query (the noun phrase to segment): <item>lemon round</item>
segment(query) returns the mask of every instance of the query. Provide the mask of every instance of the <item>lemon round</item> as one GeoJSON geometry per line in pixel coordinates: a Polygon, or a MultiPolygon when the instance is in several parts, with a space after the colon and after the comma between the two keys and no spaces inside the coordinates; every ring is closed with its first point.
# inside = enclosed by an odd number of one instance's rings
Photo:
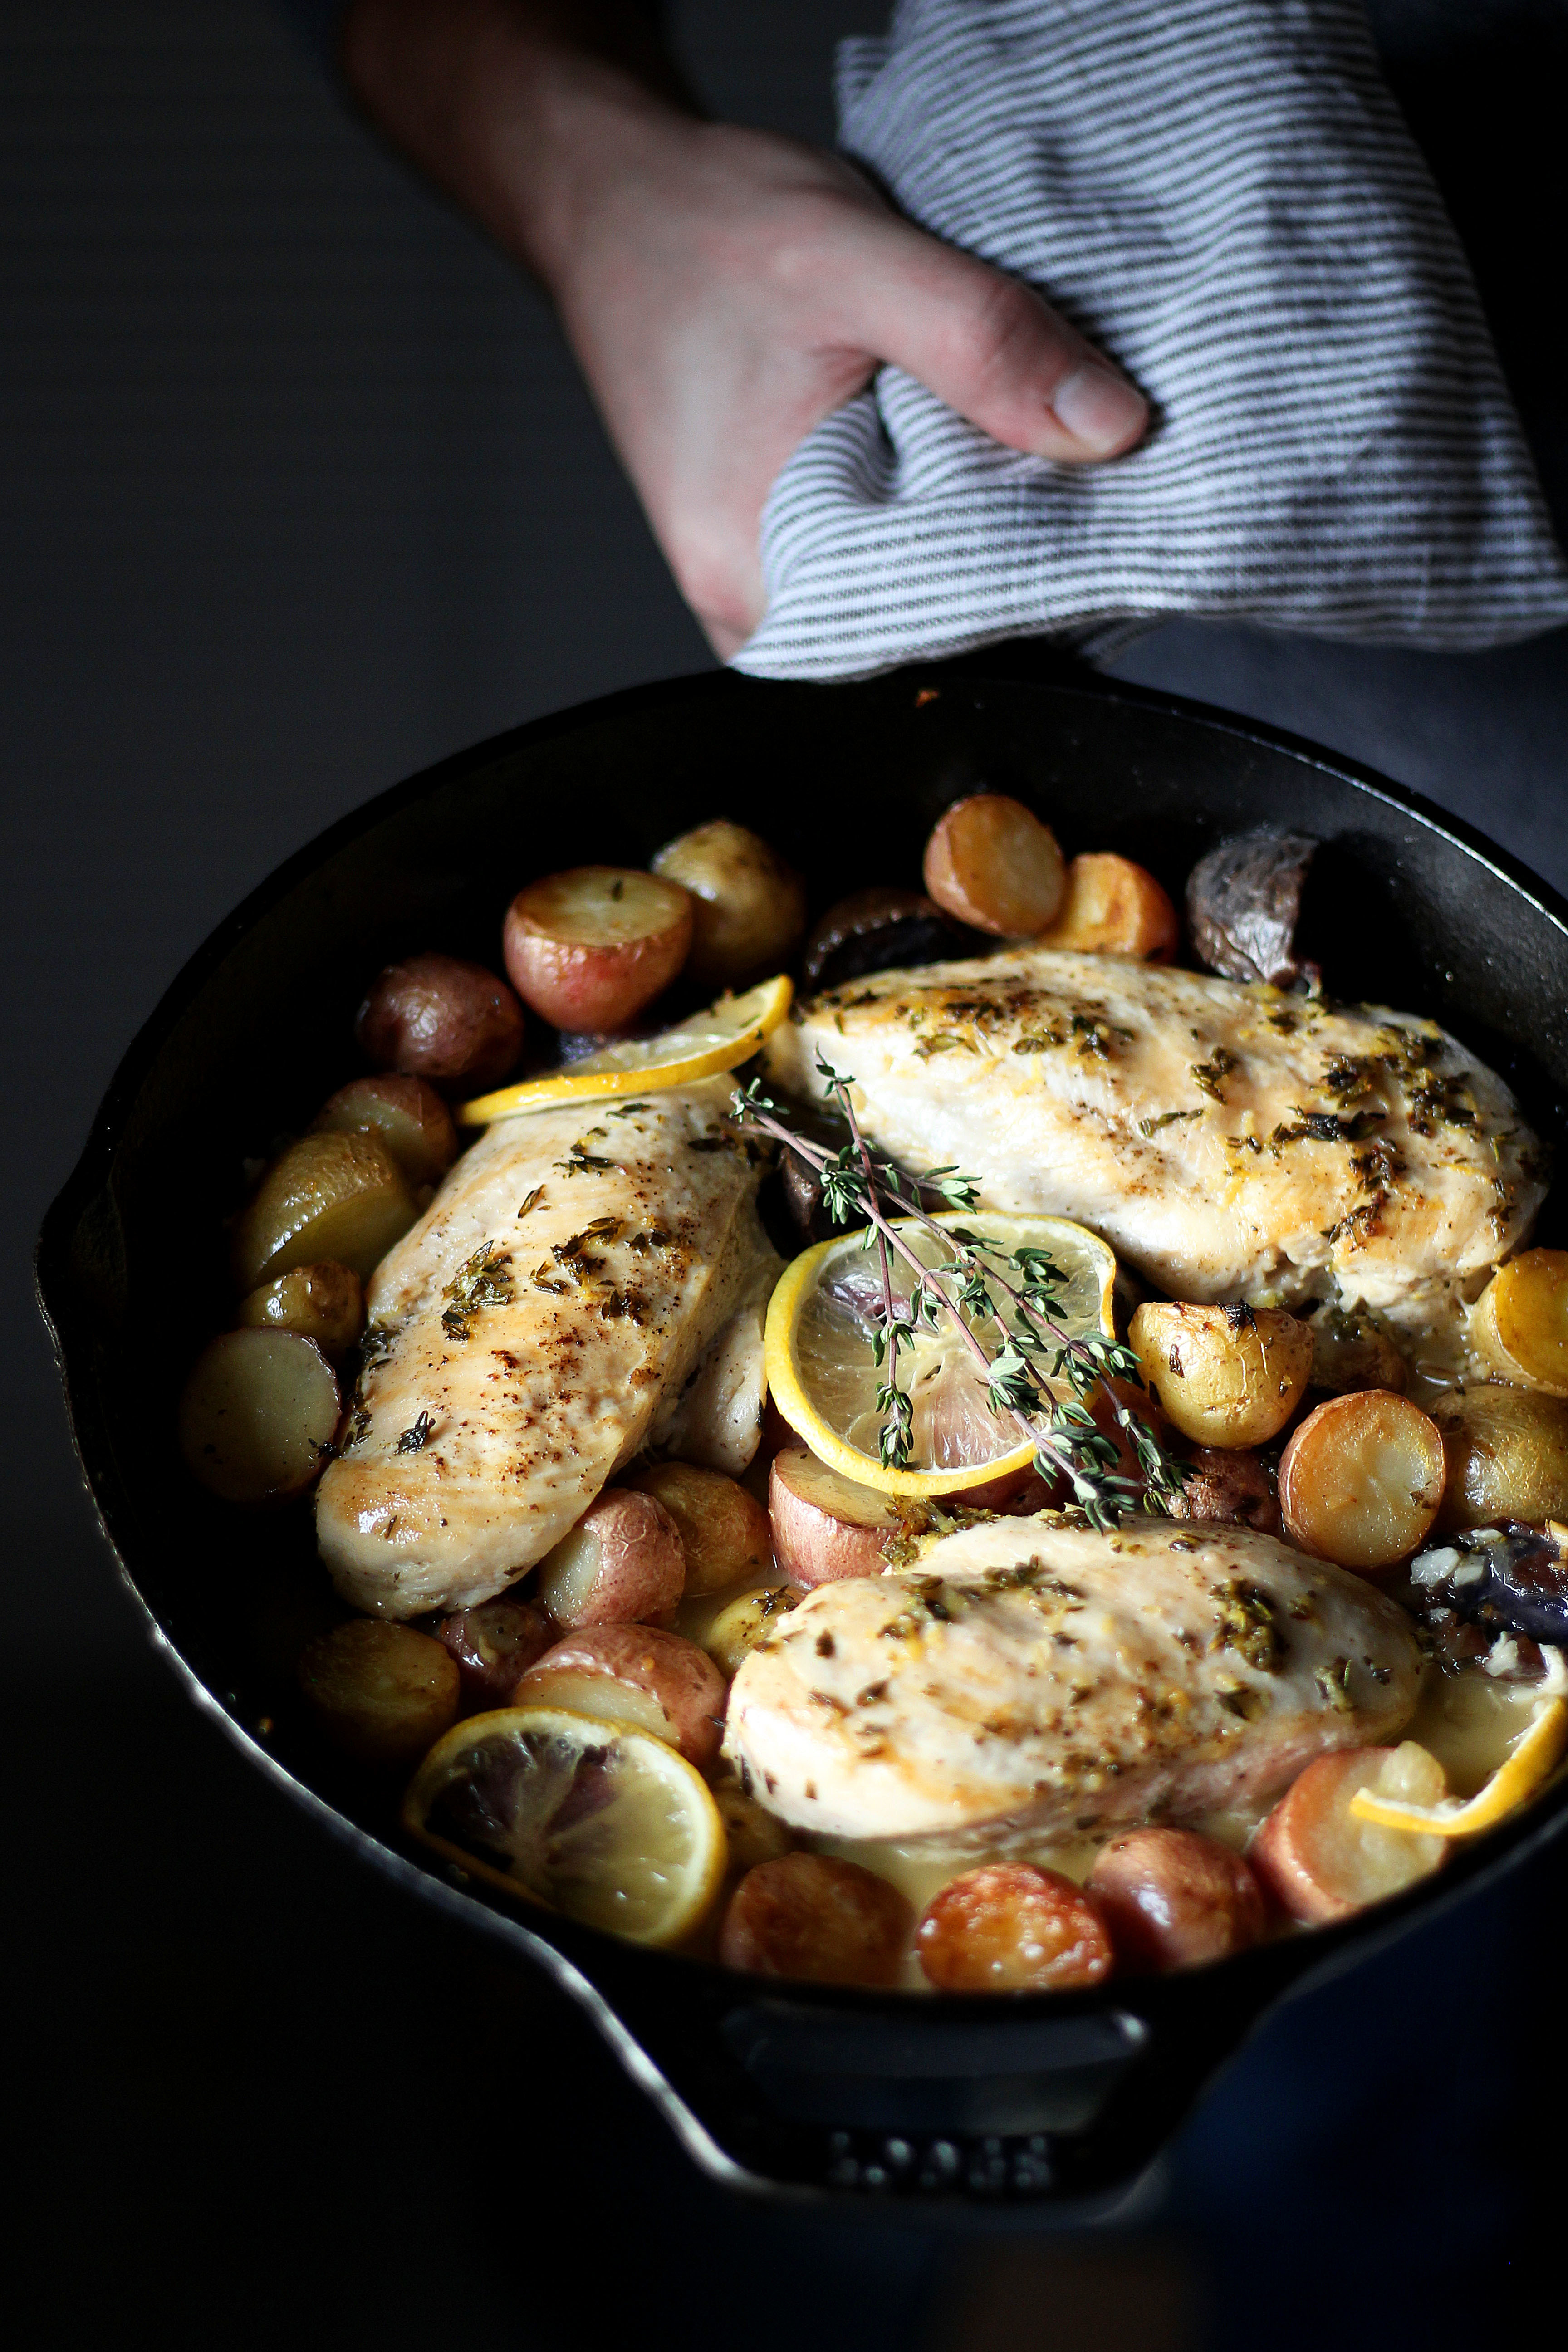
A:
{"type": "Polygon", "coordinates": [[[719,1891],[726,1864],[726,1834],[714,1798],[700,1775],[673,1748],[647,1732],[544,1706],[496,1710],[458,1723],[432,1747],[407,1790],[403,1823],[414,1836],[490,1885],[638,1944],[664,1947],[680,1942],[702,1920],[719,1891]]]}
{"type": "MultiPolygon", "coordinates": [[[[899,1381],[910,1395],[912,1420],[910,1459],[904,1468],[883,1467],[879,1452],[883,1419],[875,1396],[888,1374],[875,1365],[871,1346],[881,1293],[877,1245],[857,1231],[820,1244],[791,1262],[773,1294],[765,1327],[766,1370],[771,1393],[784,1419],[816,1456],[847,1476],[883,1493],[916,1496],[954,1493],[1027,1466],[1036,1449],[1010,1416],[998,1418],[985,1405],[985,1379],[949,1315],[942,1314],[934,1329],[920,1325],[912,1347],[899,1351],[899,1381]]],[[[1112,1335],[1112,1294],[1117,1263],[1110,1247],[1089,1229],[1059,1218],[978,1211],[944,1213],[931,1223],[976,1236],[984,1257],[995,1254],[995,1270],[1017,1281],[1004,1262],[1010,1253],[1027,1246],[1046,1251],[1059,1271],[1060,1325],[1070,1336],[1112,1335]]],[[[944,1248],[920,1220],[900,1218],[893,1226],[925,1265],[943,1263],[944,1248]]],[[[971,1326],[991,1359],[1000,1352],[1005,1335],[994,1320],[984,1319],[971,1326]]],[[[894,1255],[891,1269],[895,1300],[907,1306],[915,1286],[911,1270],[894,1255]]],[[[1051,1370],[1049,1351],[1034,1360],[1043,1379],[1051,1370]]]]}
{"type": "Polygon", "coordinates": [[[1429,1805],[1409,1802],[1363,1788],[1352,1800],[1350,1811],[1356,1818],[1409,1832],[1444,1837],[1466,1837],[1491,1828],[1536,1794],[1551,1776],[1568,1745],[1568,1707],[1560,1696],[1542,1703],[1531,1722],[1501,1765],[1477,1793],[1466,1801],[1442,1800],[1429,1805]]]}
{"type": "Polygon", "coordinates": [[[793,983],[782,973],[736,996],[728,992],[682,1024],[647,1038],[620,1041],[559,1071],[504,1087],[460,1105],[454,1115],[462,1126],[483,1126],[511,1114],[566,1101],[662,1091],[725,1072],[749,1058],[786,1016],[793,1000],[793,983]]]}

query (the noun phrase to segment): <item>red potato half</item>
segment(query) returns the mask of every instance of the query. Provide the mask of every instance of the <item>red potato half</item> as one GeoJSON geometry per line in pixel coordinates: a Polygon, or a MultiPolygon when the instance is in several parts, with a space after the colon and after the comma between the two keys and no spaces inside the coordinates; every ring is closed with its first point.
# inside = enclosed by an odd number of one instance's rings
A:
{"type": "Polygon", "coordinates": [[[246,1328],[219,1336],[203,1352],[184,1386],[178,1410],[178,1437],[184,1462],[200,1483],[225,1501],[246,1505],[280,1502],[307,1490],[330,1457],[342,1407],[339,1384],[331,1368],[313,1341],[289,1330],[246,1328]]]}
{"type": "Polygon", "coordinates": [[[543,878],[520,891],[508,910],[503,928],[503,952],[508,973],[524,1002],[559,1030],[605,1033],[622,1029],[673,981],[686,961],[692,938],[693,903],[685,888],[637,870],[587,865],[543,878]]]}
{"type": "Polygon", "coordinates": [[[513,1695],[513,1705],[554,1706],[646,1731],[672,1746],[699,1769],[711,1762],[719,1749],[728,1693],[723,1675],[699,1646],[673,1633],[644,1624],[595,1625],[567,1635],[523,1674],[513,1695]]]}
{"type": "Polygon", "coordinates": [[[1386,1569],[1415,1551],[1431,1528],[1443,1498],[1446,1469],[1442,1437],[1433,1420],[1408,1398],[1388,1391],[1366,1391],[1330,1398],[1312,1411],[1293,1433],[1280,1459],[1278,1486],[1286,1533],[1300,1549],[1345,1569],[1366,1571],[1386,1569]]]}
{"type": "Polygon", "coordinates": [[[1036,939],[1037,945],[1056,950],[1114,954],[1154,961],[1168,961],[1180,941],[1180,923],[1173,902],[1152,875],[1136,863],[1112,853],[1090,853],[1076,856],[1068,866],[1064,901],[1058,916],[1036,939]]]}
{"type": "Polygon", "coordinates": [[[457,1130],[447,1106],[426,1079],[396,1072],[355,1079],[331,1095],[311,1125],[314,1132],[363,1132],[380,1139],[413,1186],[437,1185],[458,1154],[457,1130]]]}
{"type": "Polygon", "coordinates": [[[1063,1874],[1027,1863],[986,1864],[955,1878],[928,1904],[916,1931],[915,1947],[923,1973],[940,1990],[994,1991],[1066,1990],[1096,1984],[1110,1972],[1114,1957],[1110,1938],[1093,1900],[1063,1874]]]}
{"type": "Polygon", "coordinates": [[[521,1675],[559,1640],[559,1629],[538,1603],[505,1595],[441,1619],[435,1634],[454,1659],[460,1675],[464,1698],[472,1706],[495,1708],[505,1705],[521,1675]]]}
{"type": "Polygon", "coordinates": [[[847,1578],[879,1575],[887,1566],[882,1545],[898,1529],[899,1513],[889,1498],[830,1468],[804,1448],[795,1444],[776,1454],[770,1469],[769,1507],[774,1553],[780,1568],[794,1584],[806,1589],[847,1578]]]}
{"type": "Polygon", "coordinates": [[[816,1982],[887,1986],[898,1978],[909,1940],[913,1914],[906,1899],[888,1882],[860,1865],[833,1857],[798,1851],[766,1861],[748,1871],[730,1900],[719,1935],[719,1958],[725,1966],[748,1973],[816,1982]]]}
{"type": "Polygon", "coordinates": [[[1217,1842],[1191,1830],[1151,1826],[1117,1837],[1100,1853],[1085,1885],[1110,1934],[1119,1963],[1132,1969],[1163,1970],[1189,1967],[1223,1958],[1260,1941],[1267,1929],[1267,1911],[1261,1886],[1246,1860],[1217,1842]]]}
{"type": "Polygon", "coordinates": [[[380,1140],[365,1134],[331,1133],[305,1136],[286,1149],[265,1172],[236,1222],[231,1237],[231,1261],[237,1287],[247,1294],[292,1268],[331,1260],[347,1266],[363,1281],[415,1222],[419,1212],[407,1180],[380,1140]]]}
{"type": "Polygon", "coordinates": [[[593,1625],[625,1625],[661,1615],[679,1601],[687,1572],[680,1532],[672,1516],[650,1495],[613,1487],[605,1489],[569,1534],[546,1555],[538,1570],[538,1598],[557,1625],[570,1630],[593,1625]]]}
{"type": "Polygon", "coordinates": [[[924,888],[938,906],[957,920],[996,937],[1035,937],[1058,919],[1066,894],[1066,866],[1054,835],[1026,805],[1004,794],[976,794],[954,803],[939,820],[927,842],[923,865],[924,888]]]}
{"type": "Polygon", "coordinates": [[[436,951],[426,951],[384,968],[375,980],[357,1016],[354,1033],[362,1049],[382,1070],[400,1072],[461,1092],[479,1092],[496,1087],[510,1073],[521,1050],[525,1027],[521,1009],[510,988],[485,967],[436,951]]]}
{"type": "Polygon", "coordinates": [[[442,1643],[404,1625],[358,1618],[308,1644],[300,1660],[297,1680],[309,1708],[332,1743],[364,1763],[386,1766],[413,1763],[423,1756],[457,1717],[460,1689],[458,1666],[442,1643]]]}
{"type": "Polygon", "coordinates": [[[684,1598],[689,1600],[733,1587],[743,1580],[768,1577],[774,1564],[769,1516],[752,1494],[726,1474],[692,1464],[670,1461],[633,1473],[625,1482],[630,1491],[651,1497],[675,1523],[685,1559],[684,1598]]]}
{"type": "Polygon", "coordinates": [[[1414,1741],[1393,1748],[1361,1748],[1318,1758],[1301,1772],[1263,1823],[1250,1844],[1247,1859],[1257,1875],[1294,1918],[1308,1924],[1331,1923],[1403,1890],[1440,1867],[1448,1848],[1445,1839],[1358,1820],[1350,1811],[1352,1800],[1363,1787],[1412,1803],[1435,1804],[1446,1794],[1446,1776],[1436,1758],[1414,1741]]]}

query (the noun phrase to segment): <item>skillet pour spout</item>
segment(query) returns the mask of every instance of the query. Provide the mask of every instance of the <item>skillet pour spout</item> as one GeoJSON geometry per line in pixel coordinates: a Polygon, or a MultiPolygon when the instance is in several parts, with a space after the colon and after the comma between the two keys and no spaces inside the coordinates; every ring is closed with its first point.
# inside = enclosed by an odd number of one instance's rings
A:
{"type": "Polygon", "coordinates": [[[1052,2207],[1079,2221],[1117,2210],[1225,2058],[1295,1981],[1355,1962],[1515,1864],[1568,1824],[1568,1782],[1457,1854],[1438,1876],[1342,1925],[1268,1944],[1214,1967],[1065,1995],[929,1997],[748,1980],[691,1957],[639,1950],[486,1891],[396,1833],[395,1793],[326,1751],[292,1702],[277,1630],[323,1605],[308,1515],[232,1515],[194,1489],[174,1448],[174,1402],[188,1366],[225,1308],[220,1224],[237,1199],[244,1159],[303,1125],[342,1078],[364,975],[418,946],[492,961],[500,910],[518,879],[599,857],[641,866],[668,836],[719,814],[752,814],[809,885],[814,915],[851,890],[917,876],[925,832],[952,799],[984,788],[1034,803],[1068,842],[1121,850],[1153,870],[1176,898],[1194,860],[1226,835],[1267,825],[1316,837],[1308,947],[1338,993],[1430,1013],[1507,1077],[1536,1131],[1556,1145],[1568,1128],[1568,908],[1506,855],[1411,795],[1303,743],[1173,700],[1067,674],[1014,675],[991,656],[842,688],[783,687],[718,673],[627,693],[536,724],[459,755],[375,800],[287,863],[227,919],[180,975],[125,1055],[77,1169],[45,1221],[37,1268],[83,1471],[125,1584],[188,1692],[275,1783],[392,1881],[543,1969],[586,2012],[700,2164],[729,2186],[789,2200],[838,2199],[889,2211],[1052,2207]]]}

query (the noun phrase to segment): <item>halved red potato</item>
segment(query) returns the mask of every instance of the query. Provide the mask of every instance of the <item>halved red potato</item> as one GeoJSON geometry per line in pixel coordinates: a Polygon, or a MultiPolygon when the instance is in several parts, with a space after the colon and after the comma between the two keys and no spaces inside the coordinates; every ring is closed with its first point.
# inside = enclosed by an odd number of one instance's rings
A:
{"type": "Polygon", "coordinates": [[[566,1635],[523,1674],[513,1695],[514,1705],[552,1706],[634,1727],[666,1741],[700,1769],[716,1756],[721,1738],[728,1687],[717,1666],[697,1644],[664,1629],[638,1624],[599,1624],[566,1635]]]}
{"type": "Polygon", "coordinates": [[[1058,950],[1115,954],[1153,961],[1167,961],[1179,944],[1180,926],[1174,904],[1152,875],[1136,863],[1112,853],[1088,853],[1075,857],[1067,868],[1065,896],[1058,915],[1036,939],[1036,945],[1058,950]]]}
{"type": "Polygon", "coordinates": [[[338,1381],[324,1355],[311,1340],[289,1330],[247,1328],[223,1334],[203,1349],[181,1395],[177,1423],[180,1446],[188,1467],[203,1485],[225,1501],[249,1504],[281,1502],[308,1489],[330,1457],[342,1407],[338,1381]]]}
{"type": "Polygon", "coordinates": [[[886,1880],[858,1864],[830,1856],[797,1851],[760,1864],[747,1872],[730,1900],[719,1934],[719,1958],[725,1966],[750,1973],[816,1982],[887,1986],[897,1979],[908,1944],[913,1915],[906,1899],[886,1880]]]}
{"type": "Polygon", "coordinates": [[[972,927],[997,937],[1035,937],[1057,919],[1066,896],[1066,866],[1053,833],[1026,805],[1005,794],[980,793],[952,803],[933,828],[924,852],[923,878],[926,891],[943,911],[972,927]]]}
{"type": "Polygon", "coordinates": [[[1110,1938],[1093,1900],[1061,1873],[1026,1863],[987,1864],[955,1877],[928,1904],[916,1930],[915,1947],[923,1973],[939,1990],[955,1991],[1065,1990],[1096,1984],[1110,1972],[1114,1957],[1110,1938]]]}
{"type": "Polygon", "coordinates": [[[677,1615],[677,1631],[704,1652],[727,1680],[733,1677],[746,1655],[773,1629],[778,1620],[804,1597],[798,1586],[787,1583],[756,1583],[683,1601],[677,1615]]]}
{"type": "Polygon", "coordinates": [[[1188,1829],[1151,1826],[1119,1835],[1100,1851],[1085,1885],[1110,1932],[1120,1965],[1158,1970],[1190,1967],[1226,1956],[1260,1941],[1267,1928],[1267,1911],[1261,1886],[1246,1860],[1215,1841],[1188,1829]]]}
{"type": "Polygon", "coordinates": [[[1345,1569],[1368,1571],[1388,1568],[1415,1551],[1433,1526],[1443,1496],[1446,1472],[1442,1437],[1433,1420],[1408,1398],[1387,1391],[1366,1391],[1331,1397],[1313,1410],[1294,1431],[1280,1459],[1278,1485],[1286,1533],[1300,1549],[1345,1569]]]}
{"type": "Polygon", "coordinates": [[[503,950],[507,971],[524,1002],[559,1030],[604,1033],[622,1029],[677,976],[686,961],[692,939],[693,901],[678,885],[633,869],[584,866],[542,878],[517,893],[504,919],[503,950]]]}
{"type": "Polygon", "coordinates": [[[470,1705],[494,1708],[505,1705],[521,1675],[559,1640],[559,1629],[537,1602],[505,1595],[442,1618],[435,1635],[450,1653],[458,1668],[464,1697],[470,1705]]]}
{"type": "Polygon", "coordinates": [[[542,1559],[538,1573],[538,1597],[557,1625],[570,1630],[593,1625],[626,1625],[662,1615],[679,1601],[687,1572],[680,1532],[673,1517],[650,1495],[611,1486],[603,1490],[584,1516],[542,1559]]]}
{"type": "Polygon", "coordinates": [[[346,1265],[363,1281],[414,1223],[419,1212],[406,1179],[384,1145],[368,1134],[310,1134],[288,1147],[268,1169],[235,1223],[231,1239],[232,1264],[238,1288],[246,1294],[294,1267],[331,1260],[346,1265]]]}
{"type": "Polygon", "coordinates": [[[650,861],[652,873],[689,891],[693,901],[693,930],[687,969],[692,980],[706,989],[742,988],[785,965],[805,931],[806,907],[802,882],[763,838],[726,818],[706,823],[664,845],[650,861]]]}
{"type": "Polygon", "coordinates": [[[460,1688],[458,1666],[442,1643],[405,1625],[357,1618],[308,1644],[298,1664],[298,1684],[313,1716],[331,1741],[362,1762],[376,1765],[407,1764],[420,1759],[457,1717],[460,1688]]]}
{"type": "Polygon", "coordinates": [[[795,1585],[807,1589],[831,1580],[881,1574],[887,1565],[882,1544],[898,1530],[899,1512],[891,1499],[835,1471],[798,1444],[783,1449],[774,1457],[770,1470],[769,1506],[774,1555],[782,1570],[795,1585]]]}
{"type": "Polygon", "coordinates": [[[1408,1739],[1395,1748],[1360,1748],[1318,1758],[1301,1772],[1257,1832],[1247,1856],[1254,1871],[1293,1918],[1310,1924],[1331,1922],[1404,1890],[1439,1867],[1448,1849],[1445,1838],[1397,1830],[1357,1819],[1350,1811],[1352,1799],[1364,1787],[1412,1803],[1435,1804],[1446,1794],[1446,1775],[1435,1756],[1408,1739]]]}
{"type": "Polygon", "coordinates": [[[745,1579],[766,1578],[773,1565],[769,1516],[752,1494],[726,1474],[692,1464],[672,1461],[645,1467],[627,1475],[626,1488],[656,1500],[678,1528],[685,1563],[684,1597],[689,1599],[732,1587],[745,1579]]]}
{"type": "Polygon", "coordinates": [[[1568,1398],[1568,1251],[1536,1248],[1525,1251],[1500,1267],[1478,1301],[1470,1318],[1470,1334],[1479,1354],[1500,1378],[1558,1398],[1568,1398]]]}
{"type": "Polygon", "coordinates": [[[1131,1317],[1128,1335],[1145,1381],[1176,1431],[1198,1445],[1248,1448],[1264,1444],[1282,1428],[1304,1393],[1312,1361],[1312,1336],[1307,1326],[1284,1310],[1173,1303],[1142,1303],[1131,1317]]]}
{"type": "Polygon", "coordinates": [[[512,990],[482,965],[429,950],[384,968],[375,980],[357,1016],[354,1033],[363,1053],[382,1069],[400,1072],[463,1092],[479,1092],[496,1087],[510,1074],[521,1053],[524,1032],[523,1014],[512,990]]]}
{"type": "Polygon", "coordinates": [[[457,1130],[447,1105],[427,1081],[416,1076],[393,1072],[354,1079],[331,1096],[312,1123],[313,1132],[364,1132],[381,1140],[414,1187],[437,1184],[458,1156],[457,1130]]]}
{"type": "Polygon", "coordinates": [[[311,1340],[330,1357],[342,1356],[357,1339],[363,1322],[363,1286],[357,1274],[339,1262],[328,1260],[295,1267],[248,1293],[236,1310],[236,1322],[242,1327],[289,1330],[311,1340]]]}

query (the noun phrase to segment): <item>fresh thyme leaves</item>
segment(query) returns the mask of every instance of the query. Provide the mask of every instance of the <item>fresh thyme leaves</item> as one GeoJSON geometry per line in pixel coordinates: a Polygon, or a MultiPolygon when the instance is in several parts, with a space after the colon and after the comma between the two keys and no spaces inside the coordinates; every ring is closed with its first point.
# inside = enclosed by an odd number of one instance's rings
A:
{"type": "Polygon", "coordinates": [[[979,1368],[992,1413],[1013,1422],[1035,1449],[1035,1465],[1047,1481],[1065,1484],[1071,1501],[1098,1530],[1109,1531],[1130,1507],[1163,1510],[1183,1491],[1183,1468],[1163,1450],[1146,1421],[1116,1391],[1116,1380],[1142,1383],[1132,1350],[1101,1333],[1073,1334],[1064,1322],[1063,1274],[1042,1247],[1002,1248],[963,1227],[939,1224],[925,1204],[932,1195],[961,1214],[976,1210],[976,1187],[952,1166],[914,1178],[872,1150],[862,1134],[850,1098],[850,1084],[818,1053],[817,1069],[848,1130],[848,1140],[834,1151],[793,1129],[756,1079],[736,1091],[732,1112],[774,1138],[816,1172],[828,1215],[837,1225],[867,1225],[866,1246],[877,1250],[879,1296],[871,1340],[874,1366],[887,1374],[876,1394],[882,1466],[904,1467],[912,1443],[912,1405],[898,1377],[900,1350],[915,1347],[918,1331],[949,1322],[979,1368]],[[900,1221],[912,1221],[944,1255],[930,1265],[910,1247],[900,1221]],[[909,1300],[895,1300],[891,1261],[896,1255],[915,1277],[909,1300]],[[1109,1418],[1137,1461],[1139,1478],[1121,1472],[1119,1444],[1101,1423],[1109,1418]],[[988,1321],[1000,1327],[1001,1347],[988,1349],[973,1326],[988,1321]],[[1064,1384],[1068,1393],[1051,1394],[1047,1381],[1064,1384]],[[1089,1407],[1092,1398],[1102,1409],[1100,1421],[1089,1407]]]}
{"type": "Polygon", "coordinates": [[[1153,1117],[1142,1119],[1138,1123],[1140,1134],[1146,1139],[1171,1124],[1200,1118],[1205,1115],[1199,1108],[1168,1111],[1153,1117]]]}
{"type": "Polygon", "coordinates": [[[542,1196],[545,1188],[541,1185],[532,1188],[526,1195],[517,1210],[517,1216],[521,1218],[530,1213],[537,1204],[542,1196]]]}
{"type": "Polygon", "coordinates": [[[1238,1058],[1222,1045],[1216,1047],[1207,1060],[1190,1066],[1189,1075],[1201,1092],[1216,1102],[1224,1102],[1223,1079],[1239,1066],[1238,1058]]]}
{"type": "Polygon", "coordinates": [[[571,1144],[564,1159],[552,1164],[558,1171],[569,1176],[586,1172],[607,1171],[615,1166],[615,1162],[609,1159],[588,1154],[584,1149],[583,1140],[571,1144]]]}
{"type": "Polygon", "coordinates": [[[510,1253],[492,1243],[486,1243],[467,1260],[442,1294],[446,1302],[441,1318],[443,1329],[450,1339],[461,1341],[469,1338],[469,1318],[485,1308],[510,1304],[514,1294],[510,1253]]]}
{"type": "Polygon", "coordinates": [[[428,1441],[434,1427],[431,1416],[427,1410],[422,1410],[412,1425],[401,1432],[397,1440],[396,1452],[400,1454],[410,1454],[422,1450],[428,1441]]]}

